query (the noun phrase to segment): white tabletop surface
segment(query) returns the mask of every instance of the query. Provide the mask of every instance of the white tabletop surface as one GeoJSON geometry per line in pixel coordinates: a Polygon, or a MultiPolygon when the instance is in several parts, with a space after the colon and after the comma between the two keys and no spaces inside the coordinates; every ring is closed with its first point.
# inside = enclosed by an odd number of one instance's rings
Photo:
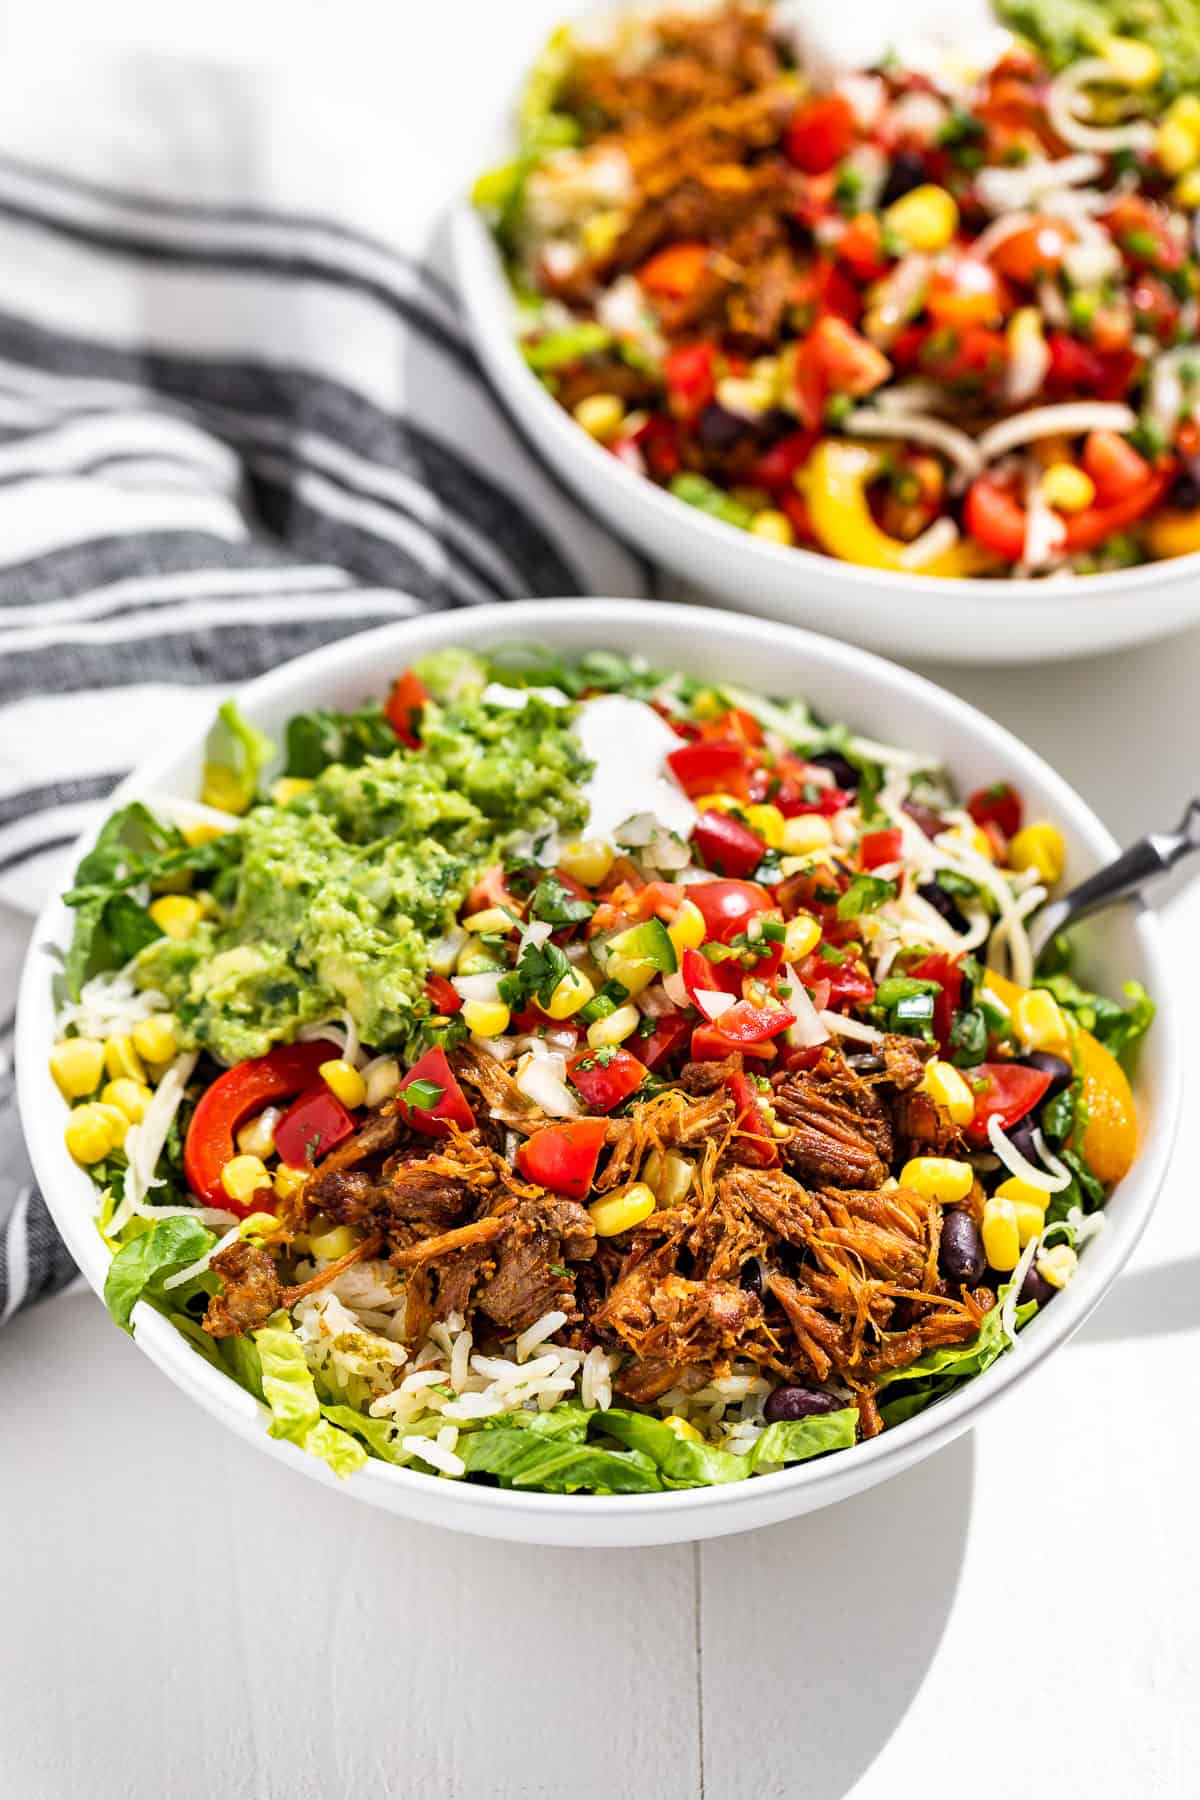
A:
{"type": "MultiPolygon", "coordinates": [[[[1195,1520],[1200,1471],[1200,1213],[1189,1171],[1200,1150],[1200,1088],[1193,1077],[1174,1173],[1131,1269],[1080,1335],[978,1430],[910,1473],[838,1508],[743,1538],[678,1549],[580,1553],[494,1545],[404,1524],[293,1476],[229,1436],[176,1393],[85,1294],[58,1299],[16,1320],[0,1337],[4,1452],[0,1464],[0,1792],[25,1800],[335,1800],[342,1796],[683,1796],[959,1800],[960,1796],[1194,1797],[1200,1760],[1200,1597],[1195,1520]]],[[[37,9],[49,42],[66,31],[211,60],[270,61],[380,113],[401,104],[428,117],[427,177],[458,186],[472,157],[428,70],[454,80],[473,44],[472,92],[498,91],[560,6],[442,0],[435,6],[214,1],[190,10],[112,0],[83,23],[63,0],[37,9]]],[[[1109,660],[996,675],[950,668],[940,678],[1027,737],[1064,771],[1121,837],[1171,820],[1200,773],[1200,634],[1109,660]]],[[[1180,981],[1200,1002],[1200,887],[1164,907],[1180,981]]],[[[31,9],[0,4],[0,23],[28,29],[31,9]]]]}

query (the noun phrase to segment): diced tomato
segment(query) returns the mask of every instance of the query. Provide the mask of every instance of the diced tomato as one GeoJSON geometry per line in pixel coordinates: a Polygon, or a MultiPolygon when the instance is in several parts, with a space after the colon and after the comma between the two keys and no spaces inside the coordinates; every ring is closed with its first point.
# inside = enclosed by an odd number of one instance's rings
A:
{"type": "Polygon", "coordinates": [[[793,364],[792,383],[795,411],[803,429],[817,438],[824,427],[824,413],[829,391],[825,371],[809,347],[809,339],[805,338],[799,345],[793,364]]]}
{"type": "Polygon", "coordinates": [[[1164,343],[1170,343],[1174,340],[1180,316],[1180,302],[1166,283],[1154,274],[1142,273],[1137,278],[1132,288],[1131,299],[1136,326],[1151,333],[1164,343]]]}
{"type": "Polygon", "coordinates": [[[926,295],[925,308],[937,325],[959,328],[971,326],[994,326],[1000,323],[1011,306],[1011,296],[991,265],[981,257],[962,254],[948,267],[935,272],[926,295]]]}
{"type": "Polygon", "coordinates": [[[685,792],[693,796],[725,791],[744,796],[750,761],[744,744],[731,740],[702,740],[669,752],[666,761],[685,792]]]}
{"type": "Polygon", "coordinates": [[[955,1013],[961,1002],[963,976],[958,961],[946,952],[930,955],[905,971],[913,979],[935,981],[940,984],[940,992],[935,996],[932,1020],[932,1029],[941,1049],[946,1050],[955,1013]]]}
{"type": "Polygon", "coordinates": [[[519,1035],[541,1035],[551,1028],[557,1034],[565,1034],[568,1038],[578,1039],[581,1027],[572,1019],[552,1021],[547,1014],[531,1004],[511,1016],[510,1030],[519,1035]]]}
{"type": "Polygon", "coordinates": [[[1043,277],[1056,273],[1073,239],[1070,230],[1057,220],[1049,217],[1038,216],[1022,229],[1003,238],[990,253],[990,262],[1000,273],[1015,281],[1032,286],[1043,277]]]}
{"type": "Polygon", "coordinates": [[[803,985],[813,994],[823,983],[828,987],[827,1007],[833,1010],[847,1006],[856,1008],[872,1004],[875,994],[875,984],[867,972],[848,956],[836,963],[823,956],[819,947],[799,964],[797,972],[803,985]]]}
{"type": "Polygon", "coordinates": [[[845,271],[828,257],[822,257],[796,279],[791,296],[792,307],[800,315],[797,322],[801,330],[807,330],[821,316],[839,316],[852,325],[857,323],[862,311],[862,298],[860,289],[845,271]]]}
{"type": "Polygon", "coordinates": [[[762,727],[752,714],[741,708],[730,708],[716,718],[705,722],[700,728],[700,737],[705,740],[732,741],[748,748],[756,748],[762,745],[764,736],[762,727]]]}
{"type": "Polygon", "coordinates": [[[820,373],[829,392],[857,397],[866,395],[886,382],[892,372],[892,365],[882,351],[841,318],[825,317],[818,321],[802,345],[797,360],[811,362],[820,373]]]}
{"type": "Polygon", "coordinates": [[[638,280],[642,288],[654,298],[684,299],[692,293],[704,272],[710,253],[709,246],[702,242],[682,241],[667,246],[654,254],[637,271],[638,280]]]}
{"type": "Polygon", "coordinates": [[[735,1053],[761,1061],[772,1061],[777,1055],[776,1045],[769,1041],[758,1043],[739,1043],[727,1037],[722,1033],[718,1024],[708,1023],[696,1027],[692,1034],[690,1056],[693,1061],[720,1061],[735,1053]]]}
{"type": "Polygon", "coordinates": [[[795,1022],[795,1014],[780,1004],[756,1005],[747,1000],[740,1000],[724,1011],[713,1022],[726,1042],[738,1048],[765,1043],[795,1022]]]}
{"type": "Polygon", "coordinates": [[[855,798],[851,792],[826,782],[822,770],[820,780],[812,766],[794,758],[780,757],[774,772],[773,791],[762,796],[771,800],[787,818],[810,814],[832,817],[845,808],[855,798]]]}
{"type": "Polygon", "coordinates": [[[735,960],[727,959],[720,962],[712,962],[697,949],[689,948],[684,950],[680,965],[680,975],[689,998],[705,1017],[709,1017],[709,1004],[696,996],[714,993],[723,993],[740,996],[744,971],[735,960]]]}
{"type": "Polygon", "coordinates": [[[849,267],[860,282],[872,282],[883,276],[890,266],[890,260],[882,248],[882,227],[878,216],[869,212],[857,215],[848,222],[836,246],[838,257],[849,267]]]}
{"type": "Polygon", "coordinates": [[[587,1119],[572,1120],[544,1128],[534,1133],[517,1148],[516,1162],[520,1172],[527,1180],[581,1201],[587,1196],[608,1129],[604,1119],[587,1119]]]}
{"type": "Polygon", "coordinates": [[[1083,452],[1083,466],[1095,488],[1097,501],[1103,506],[1124,500],[1129,493],[1139,488],[1151,478],[1153,471],[1149,463],[1127,440],[1111,430],[1092,430],[1086,439],[1083,452]]]}
{"type": "MultiPolygon", "coordinates": [[[[989,389],[998,386],[1004,375],[1008,360],[1008,347],[1004,333],[980,326],[973,326],[963,330],[935,328],[926,332],[920,342],[916,360],[919,367],[935,379],[949,383],[964,383],[973,388],[989,389]]],[[[895,361],[900,361],[898,345],[893,351],[895,361]]]]}
{"type": "Polygon", "coordinates": [[[692,834],[692,842],[710,868],[721,874],[737,878],[748,876],[757,868],[765,853],[766,847],[764,840],[742,822],[729,814],[709,810],[701,812],[692,834]]]}
{"type": "Polygon", "coordinates": [[[341,1054],[336,1045],[324,1040],[279,1046],[265,1055],[238,1064],[219,1075],[203,1093],[193,1113],[184,1145],[184,1166],[190,1188],[199,1199],[243,1215],[255,1209],[252,1203],[235,1202],[227,1196],[221,1179],[224,1166],[236,1153],[234,1133],[245,1120],[272,1102],[287,1099],[310,1088],[318,1081],[320,1064],[341,1054]]]}
{"type": "Polygon", "coordinates": [[[675,1011],[658,1015],[654,1020],[654,1031],[647,1037],[634,1039],[638,1054],[646,1069],[653,1070],[668,1059],[680,1045],[691,1028],[691,1022],[684,1012],[675,1011]]]}
{"type": "Polygon", "coordinates": [[[426,1051],[408,1071],[396,1095],[396,1103],[405,1121],[418,1131],[433,1137],[448,1137],[455,1126],[466,1132],[475,1126],[474,1114],[449,1064],[443,1047],[439,1044],[426,1051]],[[421,1105],[406,1098],[415,1083],[427,1083],[440,1090],[438,1098],[430,1104],[421,1105]]]}
{"type": "Polygon", "coordinates": [[[422,710],[430,698],[428,691],[413,670],[409,670],[400,676],[393,685],[385,706],[385,715],[399,739],[407,748],[417,748],[420,742],[419,733],[422,710]]]}
{"type": "Polygon", "coordinates": [[[810,174],[820,174],[830,170],[849,152],[855,138],[855,115],[849,101],[842,94],[832,93],[808,101],[796,112],[785,131],[784,146],[787,156],[797,167],[810,174]]]}
{"type": "Polygon", "coordinates": [[[355,1130],[355,1119],[322,1080],[300,1096],[277,1123],[274,1132],[275,1149],[282,1162],[293,1168],[305,1168],[313,1165],[355,1130]]]}
{"type": "Polygon", "coordinates": [[[645,1064],[623,1048],[599,1052],[586,1048],[574,1054],[567,1066],[570,1078],[591,1111],[607,1114],[641,1087],[647,1072],[645,1064]]]}
{"type": "Polygon", "coordinates": [[[1122,500],[1106,506],[1088,508],[1067,519],[1065,545],[1068,554],[1093,549],[1116,533],[1126,530],[1153,509],[1165,496],[1173,481],[1173,469],[1154,474],[1140,487],[1127,494],[1122,500]]]}
{"type": "Polygon", "coordinates": [[[966,495],[963,517],[967,531],[979,542],[1011,562],[1019,562],[1024,554],[1026,531],[1026,510],[1008,490],[987,476],[979,476],[972,483],[966,495]]]}
{"type": "Polygon", "coordinates": [[[965,1134],[973,1142],[985,1146],[988,1142],[988,1122],[994,1117],[1006,1132],[1034,1109],[1043,1098],[1052,1081],[1050,1075],[1040,1070],[1016,1063],[981,1063],[969,1073],[973,1083],[987,1083],[976,1095],[975,1115],[965,1134]]]}
{"type": "Polygon", "coordinates": [[[1126,260],[1136,268],[1170,273],[1180,268],[1186,255],[1186,240],[1171,228],[1171,215],[1165,207],[1139,194],[1121,194],[1102,218],[1126,260]]]}
{"type": "Polygon", "coordinates": [[[659,413],[651,414],[625,441],[636,448],[650,476],[664,482],[680,470],[682,460],[679,439],[681,430],[677,421],[659,413]]]}
{"type": "Polygon", "coordinates": [[[997,782],[988,787],[974,791],[966,800],[966,809],[977,825],[984,827],[991,823],[996,824],[1007,839],[1014,836],[1022,825],[1022,800],[1016,789],[1008,782],[997,782]]]}
{"type": "Polygon", "coordinates": [[[495,907],[503,908],[518,918],[523,910],[521,903],[513,896],[507,885],[502,865],[496,864],[487,870],[470,891],[464,904],[463,911],[466,916],[495,907]]]}
{"type": "Polygon", "coordinates": [[[462,998],[449,980],[442,976],[431,974],[426,980],[424,987],[425,996],[429,999],[436,1014],[452,1015],[462,1009],[462,998]]]}
{"type": "Polygon", "coordinates": [[[1103,353],[1062,332],[1051,332],[1046,339],[1050,358],[1045,383],[1047,391],[1054,398],[1076,393],[1104,400],[1116,400],[1123,397],[1140,362],[1137,353],[1130,348],[1109,353],[1103,353]]]}
{"type": "Polygon", "coordinates": [[[804,430],[790,433],[761,454],[750,466],[746,477],[750,485],[767,489],[773,496],[782,493],[786,496],[792,492],[795,474],[808,462],[819,436],[816,430],[804,430]]]}
{"type": "Polygon", "coordinates": [[[712,343],[708,341],[678,346],[670,351],[664,360],[663,371],[671,413],[685,420],[694,418],[714,397],[716,382],[716,350],[712,343]]]}
{"type": "Polygon", "coordinates": [[[741,1072],[730,1076],[729,1087],[735,1108],[735,1129],[738,1135],[738,1145],[743,1159],[761,1167],[771,1166],[779,1161],[779,1153],[752,1081],[741,1072]]]}
{"type": "Polygon", "coordinates": [[[861,869],[868,870],[898,861],[902,855],[903,835],[899,828],[894,828],[865,833],[860,841],[859,858],[861,869]]]}
{"type": "Polygon", "coordinates": [[[734,936],[746,931],[752,918],[772,909],[774,904],[768,891],[758,883],[745,881],[718,880],[696,884],[688,888],[687,895],[704,917],[707,939],[727,945],[734,936]]]}
{"type": "Polygon", "coordinates": [[[1097,309],[1089,324],[1089,340],[1099,353],[1108,354],[1126,350],[1130,345],[1133,333],[1133,310],[1123,302],[1114,302],[1097,309]]]}

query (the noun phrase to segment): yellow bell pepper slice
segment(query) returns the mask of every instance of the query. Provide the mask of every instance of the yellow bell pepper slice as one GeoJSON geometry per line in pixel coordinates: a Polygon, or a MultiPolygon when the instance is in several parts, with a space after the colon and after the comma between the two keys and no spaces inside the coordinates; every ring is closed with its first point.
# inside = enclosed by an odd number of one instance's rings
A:
{"type": "Polygon", "coordinates": [[[917,566],[906,560],[910,546],[884,532],[873,520],[867,498],[867,486],[883,468],[884,456],[881,448],[848,440],[823,439],[796,480],[806,498],[812,526],[820,544],[830,555],[861,566],[943,577],[975,576],[993,565],[983,548],[970,541],[960,543],[917,566]]]}
{"type": "Polygon", "coordinates": [[[1168,509],[1151,518],[1146,527],[1146,541],[1151,554],[1157,559],[1168,559],[1200,551],[1200,509],[1185,511],[1168,509]]]}
{"type": "MultiPolygon", "coordinates": [[[[1114,1184],[1128,1173],[1137,1151],[1137,1126],[1135,1105],[1129,1081],[1119,1063],[1099,1041],[1083,1028],[1075,1025],[1060,1043],[1049,1042],[1043,1047],[1075,1064],[1081,1077],[1087,1120],[1081,1143],[1077,1146],[1095,1177],[1106,1185],[1114,1184]]],[[[984,992],[990,991],[1010,1012],[1026,990],[989,969],[985,973],[984,992]]]]}

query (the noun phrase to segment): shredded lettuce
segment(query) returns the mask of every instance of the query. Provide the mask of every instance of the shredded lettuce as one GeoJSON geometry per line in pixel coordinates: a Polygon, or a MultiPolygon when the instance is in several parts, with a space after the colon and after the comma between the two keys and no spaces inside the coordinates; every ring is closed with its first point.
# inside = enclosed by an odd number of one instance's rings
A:
{"type": "Polygon", "coordinates": [[[303,1347],[286,1313],[278,1310],[265,1325],[251,1334],[261,1363],[261,1382],[263,1397],[271,1412],[270,1436],[292,1442],[323,1461],[341,1479],[365,1465],[367,1453],[360,1443],[323,1414],[313,1378],[305,1360],[303,1347]]]}
{"type": "MultiPolygon", "coordinates": [[[[1013,1284],[1009,1283],[999,1289],[995,1306],[988,1312],[976,1336],[964,1344],[934,1348],[908,1366],[884,1373],[878,1384],[880,1390],[902,1389],[897,1396],[881,1405],[880,1412],[886,1426],[890,1427],[909,1418],[966,1381],[984,1372],[1011,1344],[1003,1319],[1004,1302],[1013,1284]]],[[[1015,1315],[1016,1327],[1019,1331],[1037,1309],[1037,1301],[1030,1301],[1018,1307],[1015,1315]]]]}
{"type": "MultiPolygon", "coordinates": [[[[138,1301],[143,1299],[161,1307],[165,1297],[162,1283],[166,1278],[202,1258],[217,1241],[214,1233],[197,1220],[186,1216],[175,1216],[159,1221],[121,1246],[110,1264],[105,1283],[104,1300],[115,1322],[132,1335],[131,1314],[138,1301]]],[[[203,1276],[170,1292],[172,1308],[180,1309],[192,1293],[214,1291],[217,1278],[203,1276]]]]}
{"type": "Polygon", "coordinates": [[[1155,1005],[1142,984],[1136,981],[1125,982],[1123,989],[1130,1003],[1126,1008],[1107,997],[1081,987],[1068,973],[1059,973],[1038,977],[1036,985],[1050,991],[1061,1006],[1114,1055],[1119,1058],[1146,1033],[1155,1016],[1155,1005]]]}

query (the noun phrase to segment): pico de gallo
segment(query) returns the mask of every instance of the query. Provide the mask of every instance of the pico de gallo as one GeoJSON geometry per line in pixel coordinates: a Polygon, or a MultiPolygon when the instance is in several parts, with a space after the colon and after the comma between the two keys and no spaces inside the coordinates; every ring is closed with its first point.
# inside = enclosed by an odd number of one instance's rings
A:
{"type": "Polygon", "coordinates": [[[440,1476],[570,1492],[637,1492],[755,1477],[896,1427],[990,1363],[1062,1288],[1136,1151],[1135,1105],[1121,1061],[1154,1011],[1135,983],[1121,1006],[1076,982],[1063,945],[1035,969],[1025,927],[1064,873],[1065,839],[1003,776],[960,799],[929,757],[820,722],[806,704],[660,670],[605,650],[569,662],[527,646],[488,658],[445,650],[402,672],[384,701],[296,716],[277,750],[231,705],[221,709],[199,799],[124,806],[78,867],[51,1071],[66,1103],[66,1148],[95,1181],[98,1229],[112,1256],[105,1297],[122,1326],[140,1301],[167,1315],[199,1352],[266,1403],[273,1429],[347,1474],[370,1455],[440,1476]]]}
{"type": "Polygon", "coordinates": [[[1172,37],[1155,43],[1119,30],[1129,6],[1087,4],[1070,32],[1050,0],[1010,0],[1002,9],[1035,38],[1012,36],[988,67],[933,53],[836,75],[807,66],[795,15],[733,0],[714,8],[647,11],[556,34],[534,72],[522,107],[518,157],[476,185],[512,272],[524,358],[558,403],[618,461],[709,516],[768,541],[903,575],[996,577],[1085,575],[1200,550],[1200,454],[1197,221],[1200,204],[1200,100],[1172,37]]]}

